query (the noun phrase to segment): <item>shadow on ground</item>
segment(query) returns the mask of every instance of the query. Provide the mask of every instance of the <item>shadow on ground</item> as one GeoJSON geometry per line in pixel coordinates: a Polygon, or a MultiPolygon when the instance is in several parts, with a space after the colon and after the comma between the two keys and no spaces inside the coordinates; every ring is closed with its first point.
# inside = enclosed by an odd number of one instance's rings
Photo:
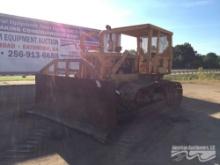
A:
{"type": "MultiPolygon", "coordinates": [[[[159,107],[148,109],[134,120],[123,124],[113,131],[106,144],[102,144],[95,140],[81,133],[72,130],[60,128],[53,123],[49,123],[43,119],[33,117],[7,118],[16,121],[11,121],[11,127],[7,127],[7,129],[13,128],[14,133],[5,129],[0,129],[7,132],[1,132],[1,144],[0,149],[1,153],[0,164],[21,163],[25,161],[41,158],[41,163],[55,165],[59,163],[59,159],[63,159],[67,164],[74,165],[93,165],[91,164],[102,165],[126,165],[177,164],[201,164],[197,158],[190,160],[183,159],[178,162],[176,162],[170,158],[170,154],[172,145],[215,145],[217,152],[216,158],[204,164],[216,163],[220,163],[220,155],[218,151],[220,148],[220,133],[219,129],[220,125],[220,119],[217,114],[220,113],[220,104],[213,103],[195,99],[184,97],[181,107],[174,111],[168,111],[166,107],[159,107]],[[48,134],[54,127],[57,130],[63,129],[65,133],[59,137],[48,134]],[[21,150],[22,146],[29,146],[30,149],[32,144],[32,150],[21,150]],[[59,155],[59,158],[47,157],[54,154],[59,155]],[[17,141],[12,139],[16,139],[19,133],[21,137],[17,141]],[[18,149],[16,150],[16,145],[18,149]]],[[[2,124],[5,119],[0,119],[2,124]]],[[[6,127],[3,123],[0,127],[6,127]]],[[[37,163],[37,161],[33,161],[32,164],[37,163]]]]}

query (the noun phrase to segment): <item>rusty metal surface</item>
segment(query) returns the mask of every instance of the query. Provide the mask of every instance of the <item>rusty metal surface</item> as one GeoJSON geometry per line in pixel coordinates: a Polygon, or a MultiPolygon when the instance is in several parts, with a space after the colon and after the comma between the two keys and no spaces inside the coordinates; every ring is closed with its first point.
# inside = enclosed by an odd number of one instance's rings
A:
{"type": "Polygon", "coordinates": [[[36,104],[30,113],[37,114],[41,116],[61,123],[67,126],[77,129],[93,136],[99,139],[104,140],[110,130],[115,127],[117,123],[116,118],[116,108],[117,104],[116,97],[113,84],[108,82],[100,82],[101,87],[98,86],[95,80],[76,79],[65,77],[56,77],[44,75],[36,75],[36,104]]]}

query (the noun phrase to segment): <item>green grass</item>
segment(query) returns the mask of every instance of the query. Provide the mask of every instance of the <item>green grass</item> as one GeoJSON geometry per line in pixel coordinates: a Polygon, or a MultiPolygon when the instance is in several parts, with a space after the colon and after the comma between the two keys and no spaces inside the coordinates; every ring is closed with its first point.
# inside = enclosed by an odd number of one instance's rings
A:
{"type": "Polygon", "coordinates": [[[7,81],[34,81],[35,80],[35,76],[0,76],[0,82],[7,81]]]}
{"type": "MultiPolygon", "coordinates": [[[[185,74],[169,75],[165,75],[164,78],[168,80],[179,81],[189,81],[200,80],[198,81],[207,80],[220,80],[220,74],[214,73],[209,73],[199,72],[195,74],[185,74]]],[[[35,81],[35,76],[24,76],[26,77],[20,76],[0,76],[0,82],[9,81],[35,81]]]]}
{"type": "Polygon", "coordinates": [[[207,73],[199,72],[195,74],[187,74],[171,75],[166,75],[164,78],[168,80],[181,81],[199,80],[220,80],[220,74],[218,73],[219,74],[213,73],[207,73]]]}
{"type": "Polygon", "coordinates": [[[203,68],[201,66],[199,69],[198,67],[198,72],[193,74],[183,74],[171,75],[167,75],[163,78],[170,80],[179,81],[204,81],[209,80],[207,81],[214,80],[220,80],[220,74],[218,73],[209,73],[203,72],[203,68]]]}

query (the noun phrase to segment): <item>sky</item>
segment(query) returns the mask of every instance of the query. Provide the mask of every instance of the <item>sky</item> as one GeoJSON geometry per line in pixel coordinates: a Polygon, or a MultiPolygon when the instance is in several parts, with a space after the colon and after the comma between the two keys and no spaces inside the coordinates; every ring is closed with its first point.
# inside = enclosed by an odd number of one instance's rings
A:
{"type": "Polygon", "coordinates": [[[140,24],[150,23],[164,28],[174,33],[173,40],[173,45],[182,44],[186,42],[190,43],[199,54],[206,54],[209,52],[214,52],[220,55],[220,0],[144,0],[0,0],[0,13],[15,15],[20,16],[40,19],[62,23],[100,29],[104,29],[106,24],[116,27],[140,24]]]}

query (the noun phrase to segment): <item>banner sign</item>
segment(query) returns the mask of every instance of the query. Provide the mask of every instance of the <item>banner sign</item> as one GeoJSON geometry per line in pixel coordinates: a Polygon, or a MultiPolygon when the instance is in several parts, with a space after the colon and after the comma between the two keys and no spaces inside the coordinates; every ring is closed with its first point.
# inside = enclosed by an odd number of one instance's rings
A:
{"type": "Polygon", "coordinates": [[[20,74],[31,73],[33,74],[38,72],[46,65],[51,61],[55,59],[63,59],[80,58],[80,50],[97,50],[99,46],[99,40],[98,38],[99,30],[76,26],[67,25],[34,19],[20,17],[2,14],[0,14],[0,74],[20,74]]]}

